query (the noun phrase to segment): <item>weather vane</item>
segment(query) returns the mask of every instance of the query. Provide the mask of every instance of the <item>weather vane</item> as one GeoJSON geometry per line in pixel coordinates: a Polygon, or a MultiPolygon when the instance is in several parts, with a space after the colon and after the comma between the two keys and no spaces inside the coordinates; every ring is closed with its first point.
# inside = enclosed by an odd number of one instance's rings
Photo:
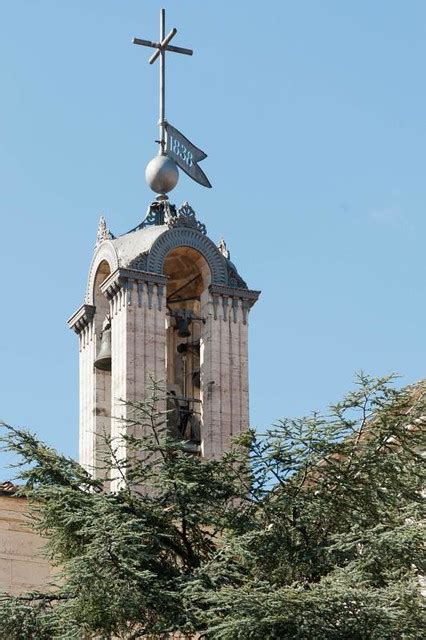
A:
{"type": "Polygon", "coordinates": [[[167,199],[166,194],[176,186],[179,176],[177,165],[194,180],[200,184],[210,188],[211,185],[207,177],[197,163],[208,156],[198,148],[173,126],[167,122],[165,112],[165,67],[167,51],[188,55],[193,55],[193,50],[169,45],[177,32],[177,28],[173,28],[166,37],[165,32],[165,9],[160,10],[160,42],[155,42],[138,38],[132,39],[135,44],[157,49],[149,59],[151,65],[160,57],[159,102],[159,129],[160,135],[158,156],[148,163],[145,174],[147,182],[151,189],[159,195],[159,199],[167,199]]]}

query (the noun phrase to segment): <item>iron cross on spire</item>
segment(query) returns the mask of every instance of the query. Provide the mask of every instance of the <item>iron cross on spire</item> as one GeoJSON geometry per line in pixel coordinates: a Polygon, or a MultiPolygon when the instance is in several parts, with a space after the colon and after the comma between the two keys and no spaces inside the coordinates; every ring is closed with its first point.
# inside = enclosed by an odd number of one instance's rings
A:
{"type": "Polygon", "coordinates": [[[160,42],[154,42],[147,40],[136,38],[132,39],[134,44],[150,47],[156,49],[155,53],[149,58],[149,63],[152,64],[160,57],[160,82],[159,111],[160,149],[161,154],[166,154],[166,129],[165,106],[165,63],[166,51],[188,55],[193,55],[193,51],[190,49],[172,46],[169,43],[177,33],[177,29],[173,28],[167,36],[165,36],[165,9],[161,9],[160,14],[160,42]]]}

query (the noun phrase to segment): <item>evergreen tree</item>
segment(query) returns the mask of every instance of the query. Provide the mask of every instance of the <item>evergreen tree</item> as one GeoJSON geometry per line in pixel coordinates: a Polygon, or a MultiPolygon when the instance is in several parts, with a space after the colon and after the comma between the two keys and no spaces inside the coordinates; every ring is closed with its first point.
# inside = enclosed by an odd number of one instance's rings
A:
{"type": "Polygon", "coordinates": [[[112,493],[75,462],[53,451],[27,431],[6,426],[5,447],[19,454],[24,465],[21,475],[36,529],[47,539],[47,555],[60,571],[60,579],[43,593],[0,597],[0,637],[9,640],[68,638],[170,638],[172,633],[223,640],[278,639],[418,639],[424,631],[419,576],[425,573],[422,501],[425,479],[422,458],[426,420],[426,384],[397,391],[389,379],[371,379],[361,374],[357,388],[325,415],[314,414],[306,418],[284,420],[263,434],[251,430],[238,439],[231,450],[220,459],[207,461],[186,452],[184,443],[172,438],[167,429],[163,389],[155,384],[151,399],[143,403],[135,403],[125,442],[129,457],[122,459],[123,443],[105,437],[104,477],[119,481],[119,489],[112,493]]]}

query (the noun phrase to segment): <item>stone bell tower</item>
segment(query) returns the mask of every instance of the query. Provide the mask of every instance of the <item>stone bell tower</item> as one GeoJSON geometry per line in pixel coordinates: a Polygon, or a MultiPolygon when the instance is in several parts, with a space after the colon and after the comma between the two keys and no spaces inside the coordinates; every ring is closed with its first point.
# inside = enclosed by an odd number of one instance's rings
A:
{"type": "Polygon", "coordinates": [[[197,220],[193,209],[186,203],[179,209],[164,201],[153,203],[144,222],[129,232],[116,238],[110,233],[101,217],[94,256],[89,271],[88,285],[84,303],[67,323],[78,334],[80,345],[80,462],[94,473],[101,462],[103,434],[120,437],[128,409],[122,401],[138,401],[146,397],[150,378],[165,381],[169,395],[170,429],[187,442],[188,450],[209,457],[219,455],[227,449],[231,437],[245,430],[249,423],[248,352],[248,314],[260,293],[249,289],[232,262],[223,240],[217,247],[207,236],[205,226],[197,220]],[[110,354],[101,353],[109,343],[103,339],[110,332],[110,354]]]}
{"type": "Polygon", "coordinates": [[[230,440],[249,426],[248,345],[248,313],[258,298],[260,292],[249,289],[232,262],[224,241],[217,246],[207,235],[206,228],[187,202],[177,209],[165,195],[178,183],[178,165],[192,178],[207,187],[212,186],[197,163],[207,156],[166,121],[164,111],[164,61],[166,50],[191,55],[192,51],[168,45],[176,30],[165,36],[165,15],[161,10],[160,43],[136,39],[134,43],[156,48],[151,60],[160,59],[160,152],[148,165],[146,172],[147,183],[158,196],[150,206],[144,221],[126,234],[116,237],[109,231],[104,218],[100,220],[84,303],[67,322],[78,335],[80,346],[80,462],[96,476],[102,461],[104,434],[118,439],[125,429],[129,410],[125,403],[143,400],[147,396],[151,378],[165,383],[168,396],[168,426],[172,434],[184,441],[188,452],[205,457],[219,456],[229,447],[230,440]]]}

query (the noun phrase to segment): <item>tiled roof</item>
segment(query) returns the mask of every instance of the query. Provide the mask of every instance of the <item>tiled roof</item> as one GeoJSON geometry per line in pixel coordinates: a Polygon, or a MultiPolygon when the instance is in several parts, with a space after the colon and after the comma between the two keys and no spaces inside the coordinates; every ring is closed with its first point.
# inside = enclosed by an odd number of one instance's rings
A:
{"type": "Polygon", "coordinates": [[[5,481],[0,483],[0,495],[6,496],[13,495],[16,493],[19,488],[19,486],[14,484],[10,481],[5,481]]]}

